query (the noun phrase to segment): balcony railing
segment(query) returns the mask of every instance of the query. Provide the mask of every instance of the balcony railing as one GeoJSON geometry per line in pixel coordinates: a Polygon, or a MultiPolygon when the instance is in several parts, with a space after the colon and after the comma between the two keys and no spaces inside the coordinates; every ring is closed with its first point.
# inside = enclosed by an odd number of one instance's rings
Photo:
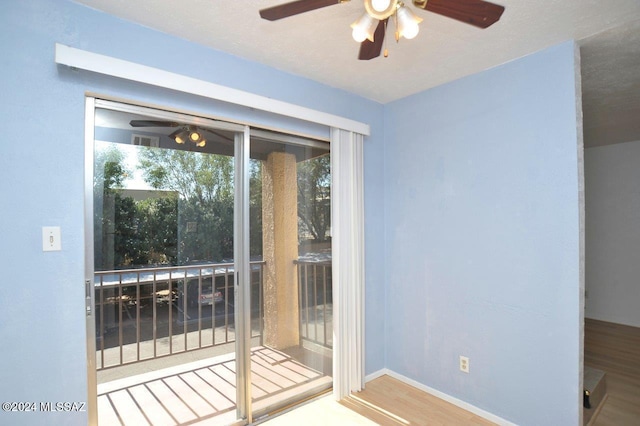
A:
{"type": "Polygon", "coordinates": [[[300,260],[295,262],[298,268],[300,316],[300,335],[302,339],[327,348],[332,348],[333,331],[332,312],[332,269],[330,261],[304,261],[300,260]]]}
{"type": "MultiPolygon", "coordinates": [[[[177,354],[203,348],[223,345],[235,342],[234,311],[234,274],[233,263],[102,271],[95,273],[96,364],[99,370],[177,354]]],[[[300,332],[301,340],[332,349],[332,306],[331,261],[295,261],[298,269],[300,332]]],[[[251,336],[261,338],[264,324],[263,295],[263,261],[251,262],[251,336]]]]}
{"type": "MultiPolygon", "coordinates": [[[[203,348],[235,342],[234,314],[234,272],[232,263],[189,266],[103,271],[95,273],[96,362],[98,370],[203,348]]],[[[260,337],[262,332],[262,284],[263,262],[251,262],[251,297],[252,337],[260,337]]]]}

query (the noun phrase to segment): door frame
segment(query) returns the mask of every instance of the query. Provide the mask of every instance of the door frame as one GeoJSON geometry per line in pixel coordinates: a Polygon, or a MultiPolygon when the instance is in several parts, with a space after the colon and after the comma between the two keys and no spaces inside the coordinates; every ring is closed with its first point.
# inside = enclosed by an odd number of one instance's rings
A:
{"type": "MultiPolygon", "coordinates": [[[[85,216],[85,293],[87,356],[87,393],[88,425],[98,425],[97,404],[97,385],[95,333],[94,267],[93,196],[95,117],[96,108],[115,109],[119,111],[142,114],[160,119],[168,119],[189,122],[196,124],[212,123],[236,132],[234,144],[235,173],[234,230],[234,262],[236,302],[242,306],[234,312],[237,328],[236,349],[237,374],[236,379],[237,397],[236,406],[238,422],[234,424],[247,424],[253,421],[251,402],[251,360],[250,356],[251,328],[250,318],[244,318],[239,312],[250,312],[249,199],[249,171],[251,135],[263,131],[243,124],[209,118],[204,114],[185,112],[127,100],[115,100],[111,97],[87,94],[85,98],[85,216]]],[[[281,135],[283,143],[309,145],[309,140],[302,142],[301,138],[290,135],[281,135]]],[[[334,334],[340,337],[347,329],[340,318],[334,318],[334,334]]],[[[362,359],[355,368],[358,383],[362,383],[364,368],[362,359]]],[[[333,354],[334,362],[346,348],[334,346],[333,354]]],[[[334,394],[339,399],[336,394],[336,374],[341,375],[345,372],[333,370],[334,394]]],[[[334,136],[332,131],[331,141],[339,146],[345,142],[334,136]]],[[[332,157],[341,155],[335,146],[329,146],[332,157]]],[[[362,303],[362,299],[345,301],[346,305],[362,303]]],[[[332,222],[340,211],[332,207],[332,222]]],[[[334,267],[334,285],[339,284],[336,273],[338,268],[334,267]]],[[[331,193],[341,193],[337,188],[333,188],[331,193]]],[[[334,172],[335,160],[332,164],[332,177],[334,172]]],[[[362,348],[362,341],[355,346],[362,348]]]]}
{"type": "Polygon", "coordinates": [[[249,126],[244,126],[244,132],[236,135],[234,143],[235,166],[234,199],[234,265],[235,277],[234,281],[236,306],[241,308],[234,310],[236,329],[236,397],[237,417],[249,423],[253,422],[251,399],[251,360],[250,356],[251,344],[251,319],[247,317],[250,312],[250,281],[249,210],[249,181],[248,177],[249,167],[250,132],[249,126]]]}
{"type": "Polygon", "coordinates": [[[94,240],[93,205],[94,151],[95,129],[95,97],[85,97],[85,134],[84,213],[85,255],[84,259],[85,279],[84,283],[85,291],[86,334],[87,358],[87,401],[88,425],[93,426],[98,426],[96,351],[96,331],[94,314],[95,310],[94,279],[94,240]]]}

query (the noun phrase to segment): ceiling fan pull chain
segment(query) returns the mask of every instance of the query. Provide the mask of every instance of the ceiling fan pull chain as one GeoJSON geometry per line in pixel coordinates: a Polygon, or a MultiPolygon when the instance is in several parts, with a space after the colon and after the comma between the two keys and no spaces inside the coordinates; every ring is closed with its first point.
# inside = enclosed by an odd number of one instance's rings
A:
{"type": "MultiPolygon", "coordinates": [[[[384,50],[383,55],[386,59],[388,57],[388,53],[386,37],[385,37],[383,41],[384,45],[384,50]]],[[[386,34],[388,20],[385,20],[384,23],[384,31],[386,34]]]]}
{"type": "Polygon", "coordinates": [[[400,36],[398,24],[397,13],[397,9],[395,13],[394,11],[393,17],[395,30],[395,37],[396,43],[399,43],[400,36]]]}

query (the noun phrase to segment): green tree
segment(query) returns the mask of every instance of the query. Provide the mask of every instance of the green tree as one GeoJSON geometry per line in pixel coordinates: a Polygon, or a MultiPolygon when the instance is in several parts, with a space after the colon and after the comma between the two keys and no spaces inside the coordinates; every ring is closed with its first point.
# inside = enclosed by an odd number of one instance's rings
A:
{"type": "Polygon", "coordinates": [[[331,190],[330,159],[329,153],[322,156],[314,158],[298,163],[298,201],[299,235],[301,239],[309,234],[314,241],[321,242],[327,241],[329,237],[328,232],[331,225],[331,206],[330,202],[331,190]]]}
{"type": "Polygon", "coordinates": [[[167,196],[158,198],[150,198],[136,202],[136,207],[139,224],[138,235],[139,233],[142,250],[146,255],[146,259],[149,263],[158,264],[172,264],[176,261],[178,249],[178,197],[174,192],[167,196]]]}
{"type": "Polygon", "coordinates": [[[176,191],[179,195],[177,262],[182,263],[193,261],[218,261],[233,257],[233,246],[234,168],[233,157],[195,152],[159,149],[147,149],[140,152],[140,168],[143,172],[144,178],[153,188],[176,191]]]}
{"type": "Polygon", "coordinates": [[[123,152],[119,150],[116,145],[111,143],[106,146],[97,147],[94,162],[94,190],[101,192],[113,192],[114,190],[123,188],[125,180],[131,175],[131,171],[125,167],[124,162],[125,156],[123,152]]]}
{"type": "MultiPolygon", "coordinates": [[[[177,255],[167,254],[167,259],[173,259],[180,264],[193,261],[218,261],[233,258],[234,188],[234,168],[233,157],[195,152],[149,148],[139,154],[140,168],[146,181],[154,188],[175,191],[179,194],[177,221],[177,255]]],[[[299,234],[301,240],[311,239],[317,242],[324,242],[329,239],[330,219],[330,161],[329,154],[298,163],[298,196],[299,234]]],[[[249,188],[250,252],[251,256],[262,255],[262,162],[252,159],[249,169],[250,184],[249,188]]]]}
{"type": "Polygon", "coordinates": [[[138,231],[139,219],[137,212],[136,204],[132,197],[124,197],[118,192],[113,193],[113,207],[114,211],[113,220],[115,225],[113,236],[113,262],[115,267],[125,267],[148,263],[148,258],[147,254],[143,249],[144,245],[141,236],[138,231]]]}
{"type": "Polygon", "coordinates": [[[94,165],[94,261],[96,269],[108,270],[146,261],[141,248],[138,232],[138,221],[135,202],[131,197],[122,197],[121,192],[127,179],[131,174],[124,164],[124,153],[118,149],[114,143],[96,150],[94,165]]]}
{"type": "Polygon", "coordinates": [[[262,162],[258,160],[250,160],[250,176],[249,199],[250,243],[250,256],[261,256],[263,251],[262,244],[262,162]]]}
{"type": "Polygon", "coordinates": [[[205,203],[223,199],[233,199],[233,183],[234,173],[233,158],[228,156],[178,150],[156,149],[151,148],[140,151],[140,165],[145,181],[154,188],[177,191],[184,200],[195,200],[201,203],[205,203]]]}

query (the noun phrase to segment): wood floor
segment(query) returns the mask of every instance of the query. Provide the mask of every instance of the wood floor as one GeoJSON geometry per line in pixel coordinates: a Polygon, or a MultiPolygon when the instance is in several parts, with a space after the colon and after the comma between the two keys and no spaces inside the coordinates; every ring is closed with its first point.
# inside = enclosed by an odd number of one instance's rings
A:
{"type": "Polygon", "coordinates": [[[494,423],[434,396],[386,375],[367,383],[365,390],[355,394],[341,401],[343,405],[377,423],[383,425],[493,425],[494,423]]]}
{"type": "Polygon", "coordinates": [[[640,425],[640,328],[633,327],[589,319],[585,319],[585,343],[584,364],[606,372],[607,388],[608,397],[601,410],[592,423],[593,426],[635,426],[640,425]]]}
{"type": "MultiPolygon", "coordinates": [[[[331,424],[368,425],[454,425],[493,424],[488,421],[462,409],[387,376],[384,376],[367,383],[366,390],[356,394],[340,403],[334,401],[331,395],[268,421],[268,426],[303,424],[310,426],[331,424]]],[[[632,327],[589,319],[585,319],[585,365],[605,371],[607,375],[607,388],[608,398],[591,426],[640,426],[640,328],[632,327]]]]}
{"type": "Polygon", "coordinates": [[[367,383],[364,391],[356,393],[340,402],[334,401],[332,394],[291,411],[266,422],[265,426],[295,425],[302,424],[307,426],[344,425],[360,426],[381,425],[397,426],[420,425],[493,425],[494,423],[393,378],[385,375],[367,383]]]}

